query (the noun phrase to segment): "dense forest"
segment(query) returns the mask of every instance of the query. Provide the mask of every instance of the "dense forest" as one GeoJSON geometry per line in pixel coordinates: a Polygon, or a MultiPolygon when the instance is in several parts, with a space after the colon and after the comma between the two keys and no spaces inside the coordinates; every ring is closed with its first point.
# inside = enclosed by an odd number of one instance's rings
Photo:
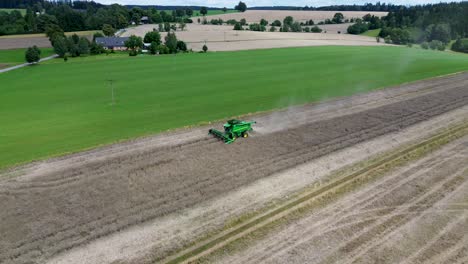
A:
{"type": "Polygon", "coordinates": [[[402,7],[397,10],[390,11],[387,16],[380,18],[369,14],[364,17],[348,28],[348,33],[353,34],[360,34],[373,29],[380,29],[379,38],[384,38],[385,42],[395,44],[411,45],[413,43],[419,43],[424,48],[428,48],[444,50],[452,40],[457,40],[452,47],[453,50],[465,52],[468,48],[464,39],[468,37],[468,2],[462,2],[458,3],[445,3],[421,5],[406,7],[402,7]]]}
{"type": "Polygon", "coordinates": [[[336,5],[317,7],[308,6],[302,7],[280,6],[270,6],[252,7],[248,10],[301,10],[308,11],[312,10],[327,11],[365,11],[372,12],[379,11],[386,12],[391,11],[398,10],[404,6],[395,5],[378,2],[375,4],[370,3],[362,5],[336,5]]]}
{"type": "MultiPolygon", "coordinates": [[[[105,25],[109,25],[115,29],[122,29],[133,23],[138,24],[143,16],[148,16],[148,23],[179,22],[189,23],[192,21],[187,17],[193,15],[193,10],[180,8],[170,11],[159,11],[154,8],[144,9],[137,7],[129,8],[118,4],[108,5],[102,5],[94,2],[78,1],[71,3],[40,1],[34,1],[34,4],[26,6],[26,13],[24,16],[18,11],[0,11],[0,35],[32,33],[39,33],[46,32],[47,28],[56,27],[60,27],[64,32],[101,29],[105,25]]],[[[27,1],[21,0],[9,0],[18,4],[14,7],[19,7],[27,1]]]]}
{"type": "MultiPolygon", "coordinates": [[[[429,5],[407,7],[391,12],[383,19],[386,27],[393,28],[409,29],[413,28],[422,30],[428,33],[439,33],[433,30],[443,26],[445,33],[444,39],[438,39],[444,41],[468,36],[468,2],[462,2],[460,3],[444,3],[429,5]]],[[[428,37],[423,34],[415,38],[414,41],[419,42],[423,41],[428,37]]]]}

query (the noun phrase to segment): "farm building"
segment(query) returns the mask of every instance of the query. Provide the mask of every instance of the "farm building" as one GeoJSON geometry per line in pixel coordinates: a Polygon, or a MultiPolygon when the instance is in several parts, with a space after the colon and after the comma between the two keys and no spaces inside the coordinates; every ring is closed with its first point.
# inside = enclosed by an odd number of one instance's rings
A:
{"type": "Polygon", "coordinates": [[[143,16],[140,20],[141,24],[149,24],[150,21],[149,20],[148,16],[143,16]]]}
{"type": "Polygon", "coordinates": [[[118,50],[124,50],[126,49],[125,45],[125,41],[126,41],[130,38],[126,37],[99,37],[95,39],[96,43],[101,44],[105,49],[118,50]]]}

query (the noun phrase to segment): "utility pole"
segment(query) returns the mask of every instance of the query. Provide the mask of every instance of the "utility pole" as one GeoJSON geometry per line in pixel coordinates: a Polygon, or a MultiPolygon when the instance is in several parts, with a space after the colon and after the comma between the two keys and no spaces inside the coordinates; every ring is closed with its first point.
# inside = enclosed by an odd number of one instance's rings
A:
{"type": "Polygon", "coordinates": [[[112,105],[115,105],[114,91],[114,87],[113,84],[115,80],[111,79],[107,80],[109,82],[111,89],[111,93],[112,105]]]}

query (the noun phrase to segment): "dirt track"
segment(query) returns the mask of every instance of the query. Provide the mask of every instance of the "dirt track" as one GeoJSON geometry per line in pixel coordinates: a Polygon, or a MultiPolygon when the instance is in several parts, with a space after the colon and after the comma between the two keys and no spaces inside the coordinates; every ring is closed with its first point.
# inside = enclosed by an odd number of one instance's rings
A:
{"type": "Polygon", "coordinates": [[[444,263],[464,263],[468,255],[468,194],[468,137],[464,137],[421,160],[386,176],[378,181],[344,197],[322,209],[318,210],[257,242],[240,253],[216,259],[215,262],[232,263],[444,263]]]}
{"type": "MultiPolygon", "coordinates": [[[[0,207],[5,209],[0,213],[1,220],[0,262],[22,263],[28,260],[39,260],[48,258],[60,252],[122,229],[169,214],[214,198],[285,169],[305,163],[318,157],[372,138],[399,130],[435,116],[468,104],[468,73],[406,86],[406,95],[390,97],[377,105],[370,104],[341,115],[329,115],[321,119],[314,116],[304,117],[296,123],[284,122],[284,129],[271,133],[264,132],[269,125],[267,121],[253,137],[229,146],[224,145],[203,134],[206,128],[195,129],[193,135],[181,134],[157,137],[153,145],[151,138],[145,141],[125,144],[101,150],[102,156],[91,152],[49,162],[41,163],[11,171],[0,176],[0,207]],[[166,138],[174,143],[159,143],[166,138]]],[[[259,117],[259,120],[274,120],[274,115],[259,117]]]]}

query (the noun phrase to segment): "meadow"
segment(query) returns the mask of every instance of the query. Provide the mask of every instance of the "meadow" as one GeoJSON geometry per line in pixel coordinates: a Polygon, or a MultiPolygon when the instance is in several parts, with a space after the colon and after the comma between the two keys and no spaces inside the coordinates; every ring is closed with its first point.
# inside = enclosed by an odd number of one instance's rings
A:
{"type": "Polygon", "coordinates": [[[230,52],[182,54],[178,55],[129,57],[125,56],[71,59],[67,62],[58,59],[47,63],[0,74],[0,124],[0,167],[6,167],[25,162],[77,151],[136,137],[154,134],[166,130],[259,111],[263,111],[353,94],[430,77],[468,70],[468,56],[459,54],[401,47],[359,47],[325,46],[320,47],[294,48],[230,52]],[[110,80],[112,80],[116,103],[112,105],[110,80]]]}
{"type": "MultiPolygon", "coordinates": [[[[25,55],[26,49],[15,49],[11,50],[0,50],[0,69],[3,68],[20,64],[25,63],[25,55]]],[[[54,52],[52,48],[41,48],[41,58],[44,58],[50,56],[54,54],[54,52]]]]}
{"type": "Polygon", "coordinates": [[[377,37],[379,34],[381,30],[382,29],[372,29],[374,30],[369,30],[361,34],[362,35],[372,37],[377,37]]]}
{"type": "Polygon", "coordinates": [[[26,9],[12,9],[4,8],[0,8],[0,12],[9,12],[7,13],[14,11],[14,10],[18,11],[24,16],[26,13],[26,9]]]}

